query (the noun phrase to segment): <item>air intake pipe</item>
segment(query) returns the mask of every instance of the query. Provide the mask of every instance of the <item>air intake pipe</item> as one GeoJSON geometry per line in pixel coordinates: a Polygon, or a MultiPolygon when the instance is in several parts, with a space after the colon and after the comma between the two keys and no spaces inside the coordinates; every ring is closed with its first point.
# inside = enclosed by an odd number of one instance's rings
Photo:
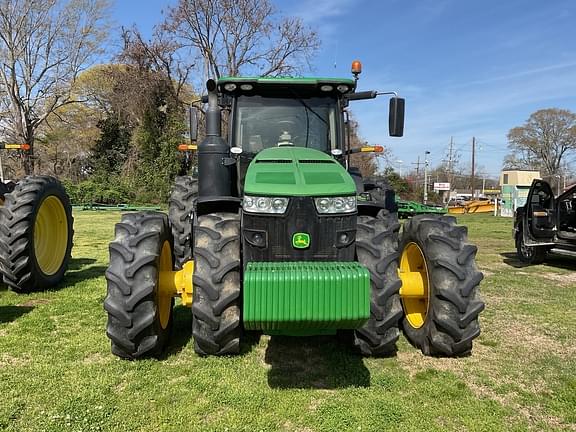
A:
{"type": "Polygon", "coordinates": [[[204,139],[198,146],[198,165],[199,187],[199,197],[223,197],[232,195],[232,172],[231,167],[225,164],[225,159],[230,157],[230,148],[221,136],[221,112],[218,103],[218,99],[217,86],[215,80],[209,79],[206,85],[208,92],[208,108],[206,112],[206,135],[204,139]]]}

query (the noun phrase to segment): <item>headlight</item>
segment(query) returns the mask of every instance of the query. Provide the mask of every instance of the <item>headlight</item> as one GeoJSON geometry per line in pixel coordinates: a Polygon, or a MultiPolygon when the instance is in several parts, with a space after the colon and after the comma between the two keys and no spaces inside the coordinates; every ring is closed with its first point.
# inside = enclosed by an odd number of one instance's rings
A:
{"type": "Polygon", "coordinates": [[[286,210],[290,199],[283,197],[261,197],[245,196],[243,200],[243,211],[251,213],[260,213],[283,214],[286,210]]]}
{"type": "Polygon", "coordinates": [[[357,211],[357,205],[356,196],[349,196],[347,197],[323,197],[314,199],[317,211],[321,214],[353,213],[357,211]]]}

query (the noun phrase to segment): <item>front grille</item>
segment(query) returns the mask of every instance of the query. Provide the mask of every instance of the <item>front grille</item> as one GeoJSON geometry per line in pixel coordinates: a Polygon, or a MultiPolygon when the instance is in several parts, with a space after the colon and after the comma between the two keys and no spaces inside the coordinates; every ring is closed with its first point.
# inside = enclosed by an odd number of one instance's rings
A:
{"type": "Polygon", "coordinates": [[[256,160],[256,163],[261,163],[280,164],[288,164],[292,163],[292,160],[280,159],[259,159],[261,160],[256,160]]]}
{"type": "Polygon", "coordinates": [[[355,251],[356,215],[332,215],[322,216],[318,215],[311,197],[292,197],[287,212],[283,215],[264,215],[244,213],[242,217],[243,243],[245,262],[261,261],[265,262],[272,261],[353,261],[355,251]],[[292,244],[292,238],[295,233],[308,233],[310,237],[310,246],[306,249],[295,249],[292,244]],[[258,247],[252,237],[256,233],[260,233],[260,237],[265,238],[265,247],[258,247]],[[343,237],[347,238],[346,242],[342,241],[343,237]]]}
{"type": "Polygon", "coordinates": [[[331,160],[298,160],[299,163],[304,164],[331,164],[336,163],[335,161],[331,160]]]}

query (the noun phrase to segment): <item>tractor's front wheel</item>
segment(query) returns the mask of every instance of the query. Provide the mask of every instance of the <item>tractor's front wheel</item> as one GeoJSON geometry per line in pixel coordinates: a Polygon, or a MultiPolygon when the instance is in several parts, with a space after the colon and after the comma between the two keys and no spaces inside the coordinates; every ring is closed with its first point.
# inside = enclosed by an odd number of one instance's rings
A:
{"type": "Polygon", "coordinates": [[[377,217],[365,216],[358,216],[356,245],[358,261],[368,269],[370,273],[371,294],[370,301],[370,318],[364,326],[354,332],[354,343],[363,355],[372,356],[389,356],[396,353],[396,343],[399,337],[399,323],[402,317],[402,308],[400,302],[399,292],[401,284],[398,274],[398,234],[400,226],[397,218],[397,214],[382,210],[377,217]]]}
{"type": "Polygon", "coordinates": [[[108,315],[107,334],[111,341],[112,352],[119,357],[133,359],[159,356],[168,342],[172,325],[173,293],[165,290],[160,283],[160,272],[173,270],[172,236],[166,215],[156,212],[124,214],[120,222],[115,225],[115,240],[109,245],[110,261],[106,276],[108,287],[104,307],[108,315]]]}
{"type": "Polygon", "coordinates": [[[472,342],[480,333],[478,318],[480,313],[484,308],[484,302],[480,299],[478,286],[483,277],[482,273],[478,271],[475,262],[476,246],[467,243],[467,228],[456,225],[454,217],[435,215],[418,215],[405,222],[401,241],[400,276],[402,280],[401,297],[404,311],[403,330],[409,341],[426,355],[441,356],[461,356],[469,354],[472,349],[472,342]]]}
{"type": "Polygon", "coordinates": [[[3,280],[13,291],[24,292],[46,289],[52,287],[61,281],[70,261],[73,238],[73,220],[70,202],[63,186],[54,178],[46,176],[30,176],[25,178],[14,187],[4,188],[3,204],[0,208],[0,270],[3,276],[3,280]]]}
{"type": "Polygon", "coordinates": [[[194,246],[193,250],[195,263],[193,281],[194,289],[192,306],[194,347],[198,355],[229,355],[239,353],[241,329],[240,224],[239,215],[234,213],[215,213],[197,217],[194,228],[194,246]]]}

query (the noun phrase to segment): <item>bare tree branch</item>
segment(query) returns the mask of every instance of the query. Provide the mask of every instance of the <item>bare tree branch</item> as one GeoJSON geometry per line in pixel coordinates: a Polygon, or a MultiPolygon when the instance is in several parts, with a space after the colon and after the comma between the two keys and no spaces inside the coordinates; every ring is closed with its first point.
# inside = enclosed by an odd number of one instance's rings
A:
{"type": "Polygon", "coordinates": [[[311,56],[320,46],[319,38],[315,32],[305,26],[300,18],[292,17],[280,18],[269,0],[180,0],[176,7],[169,9],[168,16],[163,28],[174,35],[185,44],[197,51],[204,60],[204,80],[210,76],[218,78],[224,75],[252,74],[261,76],[299,74],[309,63],[311,56]]]}
{"type": "Polygon", "coordinates": [[[505,166],[509,168],[521,168],[540,169],[544,177],[552,177],[560,174],[564,162],[567,156],[573,154],[576,149],[576,114],[566,110],[553,108],[545,109],[534,112],[523,126],[512,128],[508,134],[508,146],[512,153],[505,158],[505,166]]]}
{"type": "Polygon", "coordinates": [[[7,110],[6,124],[14,139],[30,145],[31,149],[24,161],[27,174],[33,172],[34,166],[33,151],[34,143],[38,129],[53,112],[66,105],[77,102],[71,95],[71,88],[79,73],[83,70],[102,52],[101,43],[106,37],[105,12],[107,5],[107,0],[0,0],[0,81],[1,85],[0,102],[7,110]]]}

